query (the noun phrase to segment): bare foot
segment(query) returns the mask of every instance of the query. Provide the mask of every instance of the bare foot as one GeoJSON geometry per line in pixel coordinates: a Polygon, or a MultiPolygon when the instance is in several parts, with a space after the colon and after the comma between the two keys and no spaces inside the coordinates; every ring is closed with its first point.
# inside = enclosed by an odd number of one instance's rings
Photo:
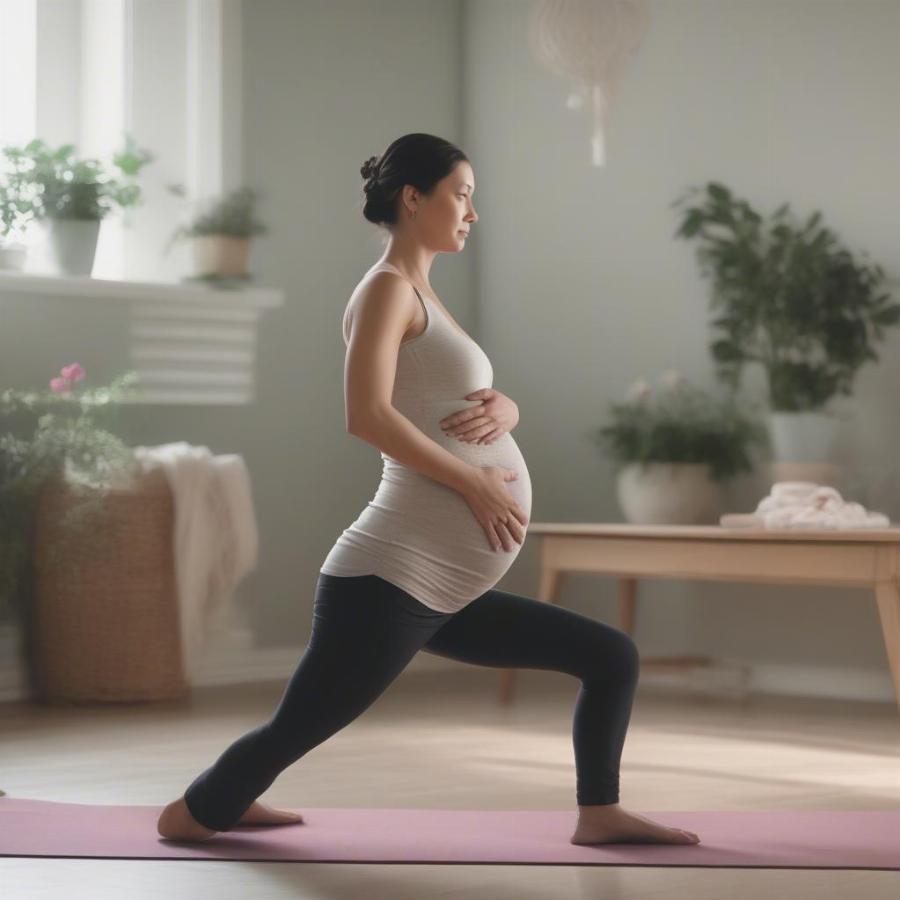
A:
{"type": "Polygon", "coordinates": [[[198,841],[208,840],[218,832],[207,828],[196,821],[191,815],[182,797],[168,804],[163,810],[157,822],[158,833],[163,837],[171,840],[198,841]]]}
{"type": "Polygon", "coordinates": [[[617,804],[579,807],[579,821],[570,842],[576,844],[621,843],[645,843],[696,844],[700,842],[699,836],[692,832],[662,825],[639,815],[626,811],[617,804]]]}
{"type": "Polygon", "coordinates": [[[300,814],[285,810],[281,810],[266,806],[258,801],[255,801],[242,816],[237,824],[250,825],[267,824],[298,824],[303,822],[303,818],[300,814]]]}
{"type": "MultiPolygon", "coordinates": [[[[156,826],[160,835],[168,839],[176,840],[197,841],[206,840],[219,832],[207,828],[196,821],[191,815],[183,797],[165,806],[156,826]]],[[[303,822],[302,815],[285,810],[276,809],[255,801],[240,818],[237,824],[250,825],[298,824],[303,822]]]]}

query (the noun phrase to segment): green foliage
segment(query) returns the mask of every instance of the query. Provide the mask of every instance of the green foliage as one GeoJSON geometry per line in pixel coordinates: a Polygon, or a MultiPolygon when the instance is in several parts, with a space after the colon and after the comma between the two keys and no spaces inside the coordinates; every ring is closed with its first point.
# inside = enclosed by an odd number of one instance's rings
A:
{"type": "Polygon", "coordinates": [[[126,135],[124,149],[112,156],[112,163],[122,175],[121,179],[108,174],[97,159],[76,159],[74,144],[65,144],[53,150],[41,138],[36,138],[23,147],[7,146],[2,149],[6,170],[0,192],[0,214],[3,220],[4,234],[30,221],[44,219],[101,220],[117,205],[122,208],[134,207],[140,203],[141,192],[134,180],[143,166],[154,159],[152,154],[138,149],[130,136],[126,135]]]}
{"type": "Polygon", "coordinates": [[[611,403],[611,423],[595,431],[597,443],[618,463],[681,463],[708,464],[715,480],[722,481],[742,471],[748,472],[753,469],[747,450],[752,444],[768,447],[768,432],[764,425],[749,414],[740,410],[733,397],[716,399],[702,390],[683,383],[656,394],[646,385],[640,395],[621,403],[611,403]]]}
{"type": "MultiPolygon", "coordinates": [[[[267,233],[267,227],[253,215],[256,201],[256,192],[248,186],[234,190],[222,198],[213,201],[207,210],[194,218],[189,226],[177,227],[165,249],[166,253],[178,239],[200,236],[221,235],[245,237],[267,233]]],[[[169,187],[170,192],[179,196],[184,196],[185,192],[183,185],[177,184],[169,187]]]]}
{"type": "Polygon", "coordinates": [[[835,393],[850,395],[854,374],[866,361],[878,359],[869,341],[883,338],[884,328],[900,322],[900,304],[890,304],[890,293],[878,293],[885,277],[881,267],[857,262],[828,229],[820,225],[821,213],[817,211],[801,226],[788,219],[789,204],[782,205],[767,224],[746,201],[735,198],[725,186],[711,181],[703,188],[691,188],[672,205],[684,211],[676,237],[701,241],[696,252],[703,276],[712,278],[711,308],[719,313],[712,324],[719,332],[710,345],[720,379],[733,388],[739,387],[742,367],[754,361],[767,369],[771,409],[782,411],[819,410],[835,393]]]}
{"type": "MultiPolygon", "coordinates": [[[[4,431],[0,435],[0,604],[14,605],[21,600],[19,589],[29,557],[28,552],[34,521],[36,497],[41,487],[51,480],[61,479],[79,500],[64,515],[60,524],[64,533],[73,539],[89,529],[102,509],[104,497],[112,485],[137,474],[137,463],[130,448],[100,424],[111,415],[114,403],[130,395],[137,381],[137,373],[129,372],[111,381],[110,386],[63,394],[50,391],[17,391],[9,388],[0,394],[0,422],[4,431]],[[34,429],[30,437],[16,437],[15,432],[29,431],[29,426],[34,429]]],[[[51,559],[59,561],[67,544],[50,548],[51,559]]]]}

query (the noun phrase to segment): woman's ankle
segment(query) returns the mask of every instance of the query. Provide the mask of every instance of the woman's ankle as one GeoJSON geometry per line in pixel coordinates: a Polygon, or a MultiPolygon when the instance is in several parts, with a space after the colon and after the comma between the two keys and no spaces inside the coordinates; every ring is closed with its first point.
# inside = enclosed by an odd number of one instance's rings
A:
{"type": "Polygon", "coordinates": [[[621,810],[620,802],[616,802],[604,804],[596,804],[578,805],[579,815],[587,817],[601,817],[615,814],[621,810]]]}

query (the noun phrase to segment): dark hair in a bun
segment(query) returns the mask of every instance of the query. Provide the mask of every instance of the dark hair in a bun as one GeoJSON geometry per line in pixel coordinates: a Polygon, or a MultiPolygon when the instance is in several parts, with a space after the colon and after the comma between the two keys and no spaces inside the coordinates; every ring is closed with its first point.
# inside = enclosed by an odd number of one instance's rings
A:
{"type": "Polygon", "coordinates": [[[360,170],[362,177],[368,181],[374,178],[377,172],[377,166],[378,156],[372,156],[364,163],[360,170]]]}
{"type": "Polygon", "coordinates": [[[365,180],[364,191],[366,199],[363,208],[363,216],[375,225],[394,225],[397,221],[397,201],[405,185],[411,185],[424,194],[430,194],[438,182],[449,174],[459,162],[468,159],[461,149],[442,138],[427,133],[411,133],[398,138],[379,156],[372,156],[361,166],[360,173],[365,180]]]}

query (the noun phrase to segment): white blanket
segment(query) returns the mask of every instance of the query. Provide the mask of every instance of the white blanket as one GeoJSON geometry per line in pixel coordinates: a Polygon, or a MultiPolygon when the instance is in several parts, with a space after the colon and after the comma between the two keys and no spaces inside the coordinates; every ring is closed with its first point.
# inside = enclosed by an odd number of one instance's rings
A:
{"type": "Polygon", "coordinates": [[[162,465],[172,490],[175,510],[174,551],[183,655],[188,679],[195,675],[201,649],[215,630],[214,625],[225,611],[236,585],[257,563],[258,535],[248,471],[241,456],[234,454],[213,456],[207,447],[177,442],[153,447],[135,447],[134,453],[143,471],[162,465]]]}
{"type": "Polygon", "coordinates": [[[759,501],[755,514],[728,514],[720,517],[720,525],[728,527],[761,527],[772,530],[783,529],[793,530],[806,529],[838,530],[864,528],[890,528],[890,519],[882,513],[867,511],[860,503],[846,502],[835,488],[810,482],[778,482],[773,485],[768,496],[759,501]]]}

